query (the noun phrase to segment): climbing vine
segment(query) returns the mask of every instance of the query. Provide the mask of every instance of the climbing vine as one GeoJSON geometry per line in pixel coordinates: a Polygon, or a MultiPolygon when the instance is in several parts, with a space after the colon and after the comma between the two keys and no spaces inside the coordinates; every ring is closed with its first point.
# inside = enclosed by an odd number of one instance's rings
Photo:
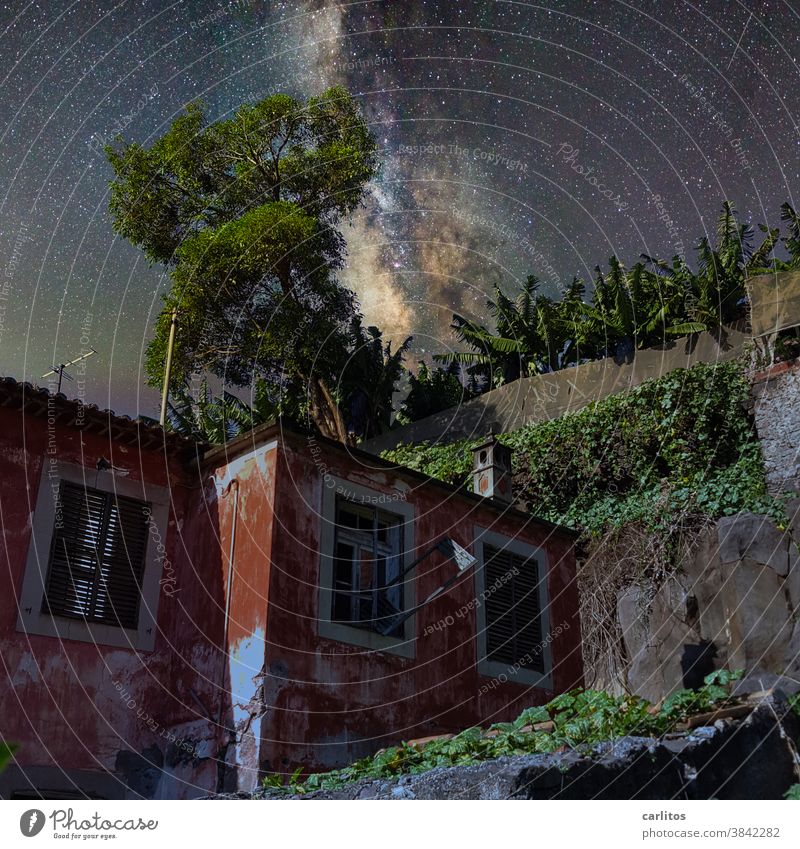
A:
{"type": "MultiPolygon", "coordinates": [[[[530,425],[498,438],[513,449],[514,476],[517,496],[533,514],[595,534],[637,520],[657,526],[683,512],[717,517],[745,510],[776,515],[781,507],[767,496],[760,448],[747,407],[749,388],[740,363],[730,362],[675,370],[629,391],[612,396],[558,419],[530,425]]],[[[386,458],[453,484],[467,485],[472,463],[471,450],[478,441],[462,441],[447,445],[408,445],[383,453],[386,458]]]]}

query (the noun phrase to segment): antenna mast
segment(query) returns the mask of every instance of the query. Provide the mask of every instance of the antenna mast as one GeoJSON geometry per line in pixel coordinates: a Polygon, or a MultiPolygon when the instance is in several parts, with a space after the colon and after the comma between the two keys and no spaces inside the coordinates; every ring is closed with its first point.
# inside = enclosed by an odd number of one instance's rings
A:
{"type": "Polygon", "coordinates": [[[85,353],[74,359],[66,363],[62,363],[53,366],[51,370],[41,377],[45,378],[58,374],[58,384],[57,393],[61,394],[62,381],[64,377],[68,380],[73,380],[72,376],[68,374],[65,370],[77,363],[97,353],[95,349],[90,349],[89,352],[85,353]]]}
{"type": "Polygon", "coordinates": [[[172,364],[175,335],[177,323],[177,308],[173,308],[171,316],[171,321],[168,342],[167,353],[162,392],[162,396],[159,423],[162,428],[165,427],[167,413],[172,364]]]}

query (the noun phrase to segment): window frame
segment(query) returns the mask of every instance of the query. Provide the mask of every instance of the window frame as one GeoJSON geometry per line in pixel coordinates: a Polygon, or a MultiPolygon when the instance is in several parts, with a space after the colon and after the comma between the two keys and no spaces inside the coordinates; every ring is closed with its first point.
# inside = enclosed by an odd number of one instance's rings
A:
{"type": "Polygon", "coordinates": [[[549,559],[545,548],[528,543],[515,537],[511,537],[476,526],[473,551],[478,560],[475,566],[475,582],[476,598],[481,599],[476,618],[477,634],[477,668],[479,675],[494,678],[504,676],[508,683],[552,689],[552,654],[551,649],[548,581],[549,575],[549,559]],[[536,558],[539,571],[539,598],[541,621],[543,672],[521,667],[512,675],[513,665],[488,659],[487,645],[487,607],[483,596],[486,591],[485,546],[510,552],[527,559],[536,558]]]}
{"type": "MultiPolygon", "coordinates": [[[[336,607],[337,596],[349,597],[349,619],[331,619],[339,624],[345,624],[365,630],[377,630],[358,625],[362,604],[367,600],[371,609],[369,618],[374,619],[378,617],[378,587],[360,589],[364,555],[372,555],[373,565],[383,559],[382,580],[386,582],[387,564],[391,560],[395,561],[393,571],[399,573],[402,569],[402,516],[385,510],[382,506],[357,503],[339,494],[335,501],[336,521],[334,529],[334,566],[332,600],[332,618],[336,607]],[[372,529],[366,530],[342,524],[338,521],[342,505],[347,505],[355,515],[368,514],[372,521],[372,529]],[[349,561],[350,570],[349,589],[340,589],[337,584],[341,558],[339,546],[349,547],[352,552],[349,561]],[[377,526],[381,516],[388,518],[386,541],[382,541],[376,536],[377,526]]],[[[402,602],[405,596],[403,582],[399,582],[391,591],[397,597],[399,591],[401,604],[397,609],[400,614],[407,608],[402,602]]]]}
{"type": "Polygon", "coordinates": [[[163,545],[167,537],[169,509],[169,491],[165,488],[129,479],[111,471],[100,471],[45,456],[40,478],[18,608],[17,632],[152,652],[155,643],[157,615],[164,553],[158,551],[159,542],[163,545]],[[46,595],[50,569],[50,554],[55,533],[56,497],[62,481],[139,501],[150,507],[150,521],[154,527],[148,531],[143,569],[137,628],[129,628],[46,611],[46,595]]]}
{"type": "MultiPolygon", "coordinates": [[[[331,619],[334,590],[334,571],[337,511],[337,498],[353,502],[357,506],[367,507],[396,516],[401,520],[399,561],[401,571],[408,565],[410,553],[414,551],[414,508],[400,497],[394,498],[389,494],[374,490],[329,474],[323,480],[320,545],[320,573],[318,599],[317,631],[319,636],[376,651],[382,651],[408,658],[415,658],[416,616],[411,616],[404,622],[402,635],[393,637],[331,619]]],[[[407,611],[414,607],[416,599],[416,576],[413,572],[403,580],[403,609],[407,611]]]]}
{"type": "Polygon", "coordinates": [[[143,579],[149,528],[149,516],[152,511],[152,503],[127,497],[117,492],[110,492],[87,485],[76,484],[61,477],[59,481],[59,497],[62,509],[75,498],[80,502],[77,506],[79,519],[84,516],[87,531],[93,519],[91,505],[100,513],[93,518],[99,519],[95,540],[101,547],[98,554],[98,545],[87,548],[83,539],[58,533],[64,529],[55,523],[51,543],[41,612],[54,616],[134,629],[138,624],[141,602],[141,583],[143,579]],[[105,594],[109,606],[113,611],[114,601],[110,587],[120,579],[114,568],[126,561],[135,569],[134,573],[136,592],[130,594],[131,600],[135,599],[134,609],[128,611],[134,623],[122,625],[111,621],[111,617],[98,615],[98,602],[103,589],[103,567],[108,568],[106,583],[109,588],[105,594]],[[53,584],[70,572],[79,578],[81,571],[90,594],[84,605],[74,598],[76,608],[82,606],[89,609],[68,611],[69,592],[60,593],[53,584]],[[108,543],[116,537],[122,546],[121,560],[106,557],[108,543]],[[64,540],[64,561],[57,557],[59,539],[64,540]],[[135,565],[132,560],[129,544],[139,549],[135,565]],[[137,525],[126,529],[124,516],[135,520],[137,525]],[[139,515],[130,515],[129,510],[138,511],[139,515]],[[75,492],[71,497],[68,493],[68,488],[75,492]],[[123,510],[119,509],[121,504],[128,504],[123,510]],[[114,504],[118,508],[114,516],[114,504]]]}

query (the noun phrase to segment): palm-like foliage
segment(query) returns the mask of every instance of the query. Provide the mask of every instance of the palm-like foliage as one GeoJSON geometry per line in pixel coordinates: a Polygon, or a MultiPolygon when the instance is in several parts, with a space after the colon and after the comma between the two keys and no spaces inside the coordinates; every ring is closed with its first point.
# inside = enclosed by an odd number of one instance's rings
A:
{"type": "Polygon", "coordinates": [[[790,204],[787,202],[781,206],[781,220],[788,225],[788,234],[783,240],[785,246],[790,255],[792,268],[800,266],[800,218],[790,204]]]}
{"type": "MultiPolygon", "coordinates": [[[[780,230],[760,226],[764,237],[759,247],[753,248],[753,231],[749,224],[740,223],[734,205],[726,200],[719,217],[714,245],[706,236],[697,243],[697,271],[693,271],[681,257],[674,257],[671,264],[645,255],[628,271],[614,255],[605,273],[598,265],[590,301],[585,301],[586,286],[576,277],[558,302],[538,293],[538,281],[530,276],[515,299],[496,288],[487,306],[494,323],[494,329],[454,314],[452,326],[456,337],[471,350],[436,356],[436,361],[466,365],[470,374],[486,376],[493,387],[521,377],[607,356],[630,359],[636,349],[658,346],[674,338],[708,330],[715,331],[742,315],[746,297],[745,281],[751,273],[787,266],[772,255],[780,240],[780,230]]],[[[782,239],[791,258],[788,267],[800,267],[800,218],[788,204],[784,204],[781,217],[789,226],[789,235],[782,239]]]]}
{"type": "MultiPolygon", "coordinates": [[[[222,444],[235,436],[243,430],[241,422],[245,416],[244,409],[246,405],[227,391],[215,396],[204,378],[195,394],[187,385],[175,391],[169,404],[168,417],[171,428],[175,431],[196,440],[213,444],[222,444]]],[[[252,411],[248,415],[251,421],[253,417],[252,411]]]]}
{"type": "Polygon", "coordinates": [[[409,374],[409,391],[397,416],[398,423],[406,424],[456,406],[479,393],[471,386],[465,387],[460,379],[460,365],[453,363],[444,368],[429,368],[423,361],[418,366],[417,375],[409,374]]]}
{"type": "Polygon", "coordinates": [[[343,399],[347,418],[348,430],[359,439],[367,439],[383,432],[390,427],[393,410],[393,397],[405,372],[404,359],[413,337],[408,337],[393,353],[391,342],[384,343],[381,331],[373,326],[364,329],[358,316],[352,323],[350,330],[350,357],[342,375],[339,392],[343,399]]]}
{"type": "Polygon", "coordinates": [[[536,277],[529,275],[516,299],[509,298],[499,287],[495,287],[493,299],[487,300],[487,307],[496,327],[496,332],[454,313],[452,327],[458,340],[470,346],[472,351],[435,355],[433,360],[450,365],[457,364],[466,366],[469,374],[485,378],[493,386],[498,386],[518,378],[558,368],[563,342],[557,303],[548,297],[538,294],[539,282],[536,277]]]}

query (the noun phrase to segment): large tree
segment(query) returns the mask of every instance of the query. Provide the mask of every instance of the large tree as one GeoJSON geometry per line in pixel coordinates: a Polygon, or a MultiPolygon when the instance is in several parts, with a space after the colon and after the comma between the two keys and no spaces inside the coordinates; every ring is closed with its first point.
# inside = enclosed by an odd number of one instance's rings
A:
{"type": "Polygon", "coordinates": [[[152,146],[118,143],[105,149],[114,170],[110,204],[116,231],[143,250],[150,261],[170,268],[172,283],[148,350],[147,373],[153,386],[162,381],[171,312],[178,309],[179,327],[174,356],[173,383],[180,386],[192,372],[212,373],[234,386],[265,379],[277,401],[292,409],[304,407],[323,435],[346,441],[349,437],[334,389],[348,357],[349,330],[357,313],[353,295],[336,279],[346,251],[340,225],[362,201],[366,185],[377,169],[376,144],[351,95],[343,88],[332,88],[304,103],[285,95],[273,95],[253,105],[242,106],[228,119],[208,123],[200,105],[191,105],[152,146]]]}

